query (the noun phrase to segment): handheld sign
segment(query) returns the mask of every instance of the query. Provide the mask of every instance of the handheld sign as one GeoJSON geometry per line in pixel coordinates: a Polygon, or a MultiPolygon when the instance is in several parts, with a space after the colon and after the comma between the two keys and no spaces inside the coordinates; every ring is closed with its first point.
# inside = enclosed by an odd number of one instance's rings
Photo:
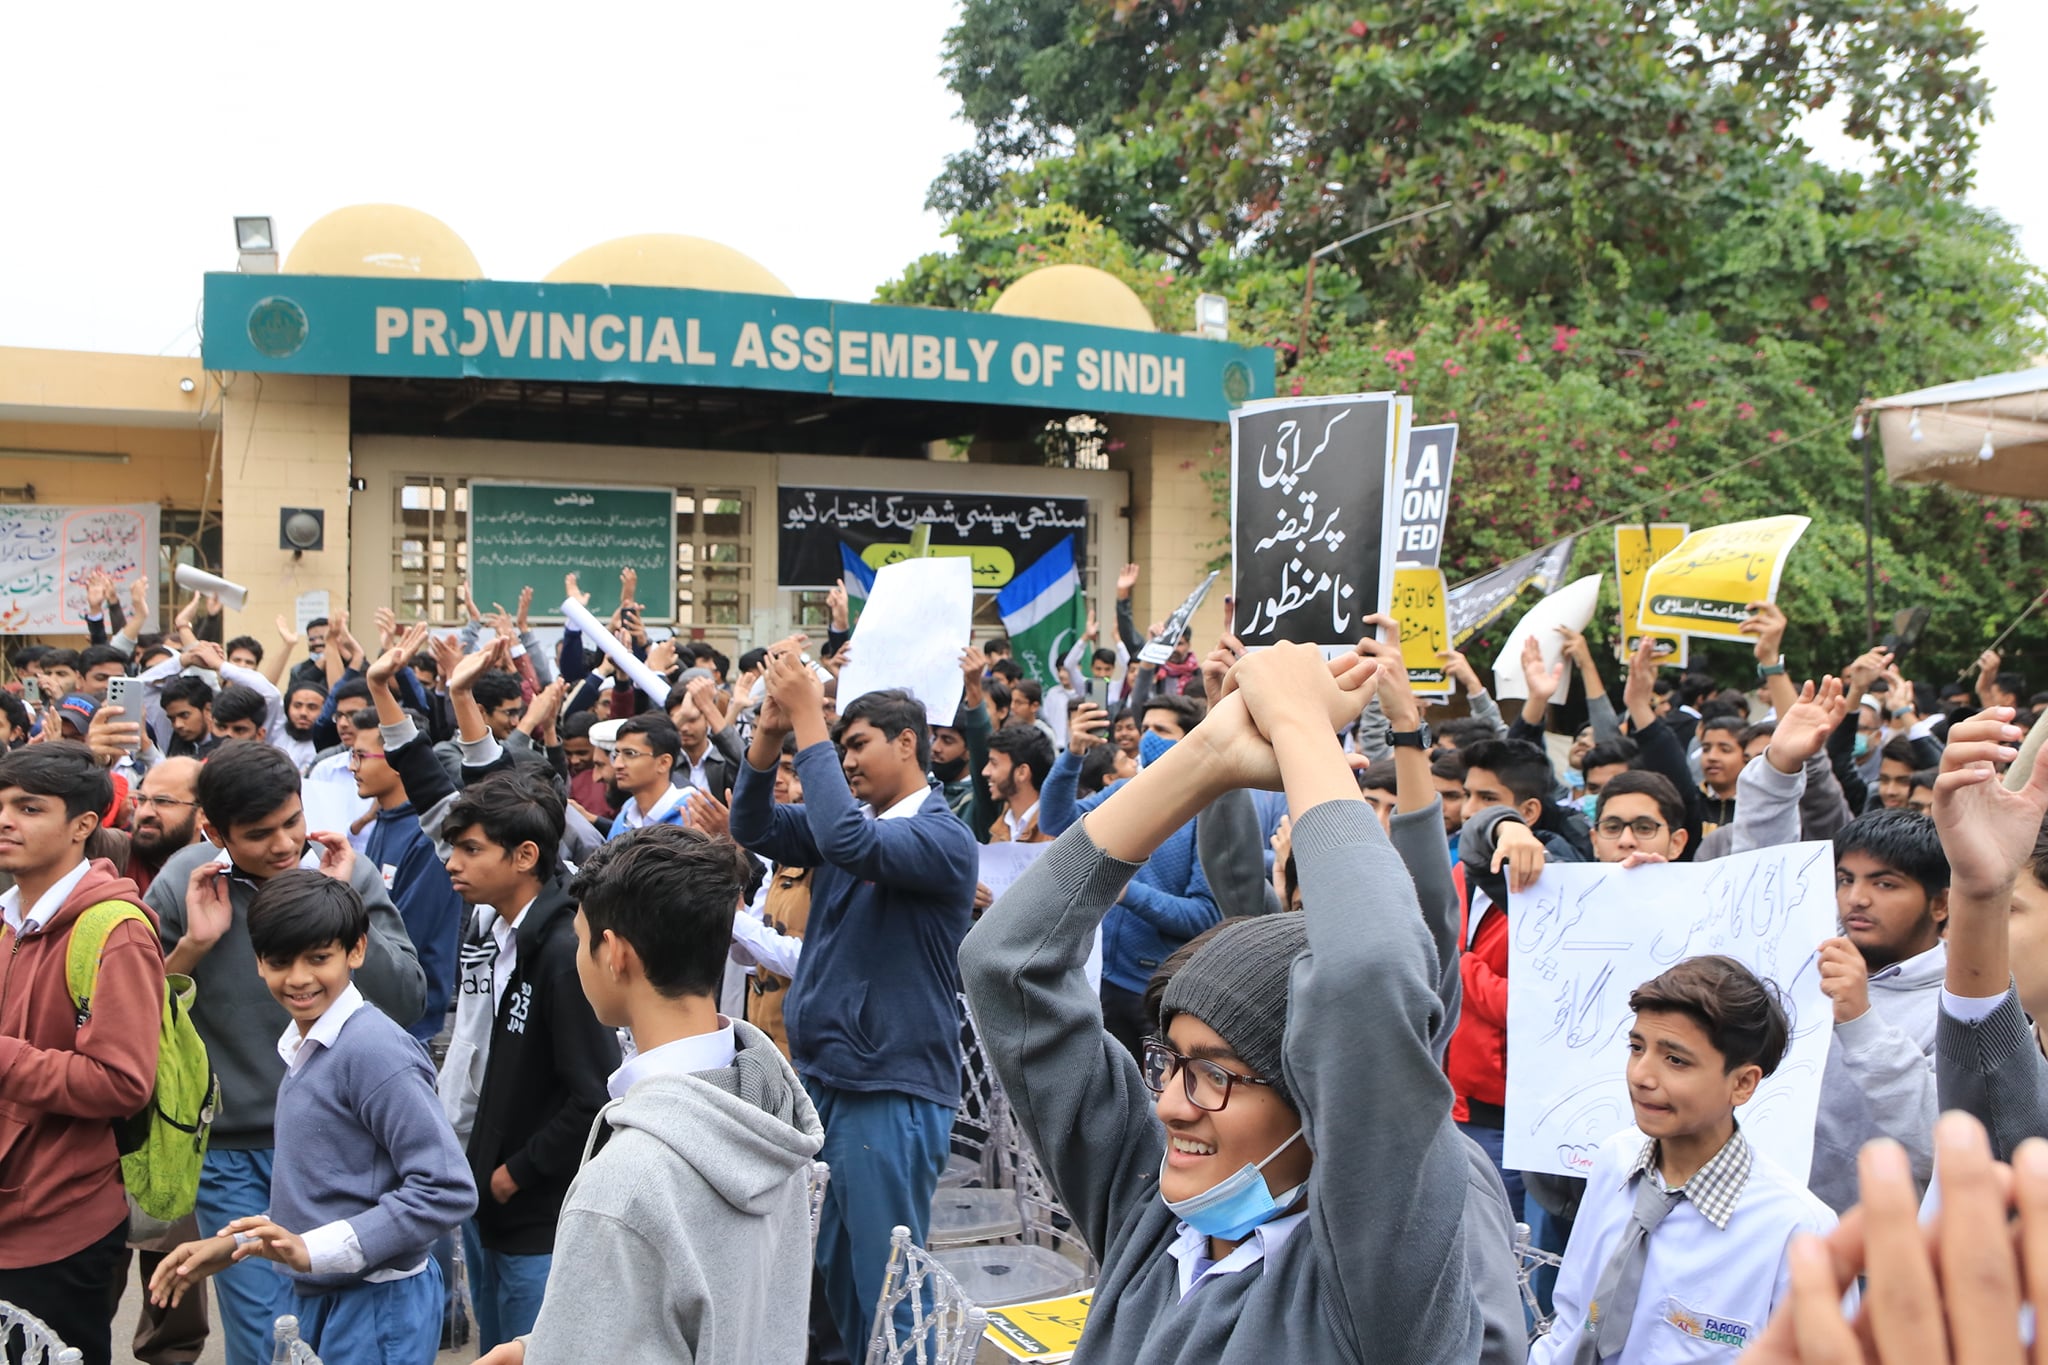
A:
{"type": "Polygon", "coordinates": [[[1362,617],[1390,609],[1399,507],[1396,439],[1401,426],[1400,399],[1385,393],[1279,401],[1242,408],[1232,414],[1232,514],[1234,633],[1249,648],[1291,641],[1334,647],[1355,642],[1362,617]]]}
{"type": "Polygon", "coordinates": [[[1220,571],[1212,570],[1164,623],[1158,635],[1143,646],[1138,656],[1140,662],[1156,665],[1167,661],[1188,629],[1188,624],[1206,596],[1220,571]]]}
{"type": "Polygon", "coordinates": [[[1576,543],[1575,535],[1525,554],[1481,576],[1457,584],[1450,589],[1449,601],[1452,638],[1458,647],[1502,616],[1526,587],[1537,586],[1546,594],[1556,591],[1564,581],[1576,543]]]}
{"type": "Polygon", "coordinates": [[[1643,632],[1637,625],[1645,583],[1651,566],[1682,544],[1691,529],[1684,523],[1617,525],[1615,551],[1622,631],[1616,640],[1617,661],[1628,664],[1645,633],[1655,641],[1655,656],[1659,664],[1684,669],[1689,661],[1689,637],[1682,633],[1643,632]]]}
{"type": "Polygon", "coordinates": [[[1395,552],[1398,564],[1435,568],[1439,566],[1459,427],[1455,423],[1410,428],[1402,462],[1399,520],[1395,552]]]}
{"type": "Polygon", "coordinates": [[[973,569],[968,559],[950,556],[906,559],[878,569],[865,607],[849,641],[850,661],[840,670],[836,703],[842,711],[866,692],[903,687],[924,704],[930,724],[953,725],[965,687],[958,657],[970,642],[973,607],[973,569]]]}
{"type": "Polygon", "coordinates": [[[1494,667],[1496,683],[1494,694],[1498,699],[1527,698],[1529,694],[1521,660],[1524,641],[1533,637],[1539,642],[1546,665],[1555,666],[1563,659],[1564,641],[1557,628],[1563,626],[1582,633],[1596,609],[1601,581],[1599,574],[1581,578],[1546,597],[1521,619],[1500,649],[1494,667]]]}
{"type": "Polygon", "coordinates": [[[1717,953],[1731,956],[1782,991],[1793,1035],[1787,1057],[1738,1114],[1747,1138],[1789,1171],[1804,1173],[1810,1165],[1821,1080],[1833,1031],[1831,1006],[1820,990],[1816,944],[1836,932],[1832,845],[1812,842],[1777,846],[1703,863],[1652,865],[1623,871],[1618,864],[1551,863],[1531,890],[1510,895],[1504,1163],[1514,1169],[1584,1176],[1600,1144],[1634,1122],[1626,1075],[1631,991],[1686,957],[1717,953]]]}
{"type": "Polygon", "coordinates": [[[1700,637],[1747,641],[1740,629],[1751,601],[1775,601],[1786,559],[1812,519],[1801,515],[1784,515],[1722,525],[1694,532],[1648,570],[1638,621],[1641,631],[1678,632],[1700,637]]]}
{"type": "Polygon", "coordinates": [[[1396,569],[1392,616],[1399,624],[1403,658],[1411,688],[1417,696],[1441,697],[1450,695],[1451,683],[1440,655],[1451,648],[1446,587],[1442,570],[1434,567],[1402,566],[1396,569]]]}

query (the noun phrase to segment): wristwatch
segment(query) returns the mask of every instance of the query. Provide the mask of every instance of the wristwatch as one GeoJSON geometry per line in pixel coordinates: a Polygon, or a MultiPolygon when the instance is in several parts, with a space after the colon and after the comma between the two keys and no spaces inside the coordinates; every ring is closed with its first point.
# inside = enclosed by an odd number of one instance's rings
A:
{"type": "Polygon", "coordinates": [[[1407,747],[1427,751],[1433,747],[1433,732],[1427,722],[1418,722],[1418,728],[1408,731],[1391,731],[1387,737],[1389,744],[1394,747],[1407,747]]]}
{"type": "Polygon", "coordinates": [[[1788,671],[1782,659],[1777,662],[1769,664],[1758,664],[1757,669],[1757,674],[1760,680],[1767,679],[1774,676],[1784,676],[1788,671]]]}

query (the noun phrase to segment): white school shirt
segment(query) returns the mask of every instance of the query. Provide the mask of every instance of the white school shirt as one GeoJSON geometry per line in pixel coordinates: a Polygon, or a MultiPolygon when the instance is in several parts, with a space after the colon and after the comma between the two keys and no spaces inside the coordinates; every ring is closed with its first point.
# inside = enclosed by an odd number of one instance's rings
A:
{"type": "Polygon", "coordinates": [[[645,815],[641,815],[638,797],[627,798],[616,818],[632,831],[661,820],[685,797],[688,789],[687,784],[683,786],[671,785],[665,793],[645,815]]]}
{"type": "Polygon", "coordinates": [[[1176,1241],[1169,1247],[1169,1253],[1177,1262],[1180,1298],[1183,1302],[1206,1279],[1240,1272],[1278,1253],[1307,1217],[1307,1209],[1300,1212],[1279,1218],[1258,1227],[1221,1260],[1211,1261],[1208,1257],[1209,1238],[1184,1222],[1178,1224],[1176,1241]]]}
{"type": "Polygon", "coordinates": [[[25,915],[20,905],[21,893],[19,885],[11,886],[0,896],[0,913],[9,929],[18,936],[24,932],[24,924],[31,926],[39,932],[54,916],[79,885],[90,866],[90,861],[82,859],[71,871],[51,885],[25,915]]]}
{"type": "MultiPolygon", "coordinates": [[[[1621,1365],[1676,1365],[1680,1362],[1734,1362],[1762,1334],[1774,1310],[1789,1294],[1789,1245],[1796,1232],[1826,1235],[1838,1222],[1833,1211],[1762,1152],[1751,1147],[1751,1171],[1734,1197],[1725,1228],[1717,1226],[1689,1197],[1680,1199],[1651,1236],[1637,1305],[1620,1359],[1621,1365]]],[[[1649,1139],[1633,1125],[1600,1145],[1555,1287],[1556,1318],[1552,1331],[1531,1346],[1528,1365],[1560,1365],[1573,1360],[1598,1281],[1633,1216],[1636,1194],[1630,1174],[1649,1139]]],[[[1659,1178],[1653,1167],[1641,1179],[1659,1178]]],[[[1854,1307],[1853,1288],[1844,1305],[1854,1307]]]]}
{"type": "Polygon", "coordinates": [[[635,1083],[659,1075],[691,1074],[725,1069],[733,1065],[736,1055],[735,1031],[728,1016],[720,1015],[718,1028],[709,1033],[677,1039],[644,1052],[637,1052],[612,1073],[607,1082],[608,1095],[615,1100],[623,1098],[635,1083]]]}
{"type": "MultiPolygon", "coordinates": [[[[316,1049],[331,1048],[345,1023],[367,1003],[356,986],[352,982],[303,1035],[296,1022],[289,1023],[278,1041],[278,1051],[289,1073],[296,1073],[309,1061],[316,1049]]],[[[317,1275],[352,1274],[361,1271],[368,1262],[351,1224],[345,1220],[336,1220],[301,1234],[308,1253],[310,1272],[317,1275]]],[[[413,1267],[376,1271],[364,1277],[366,1283],[384,1283],[409,1278],[424,1272],[428,1260],[424,1257],[413,1267]]],[[[247,1239],[238,1235],[238,1242],[247,1239]]]]}

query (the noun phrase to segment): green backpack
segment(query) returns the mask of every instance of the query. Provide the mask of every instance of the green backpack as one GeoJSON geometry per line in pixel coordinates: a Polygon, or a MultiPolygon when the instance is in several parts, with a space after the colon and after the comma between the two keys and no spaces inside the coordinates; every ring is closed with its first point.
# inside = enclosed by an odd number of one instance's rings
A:
{"type": "MultiPolygon", "coordinates": [[[[153,1096],[139,1113],[114,1125],[124,1185],[136,1205],[151,1218],[173,1223],[193,1210],[208,1136],[219,1102],[219,1082],[209,1068],[207,1051],[190,1017],[197,987],[189,976],[167,973],[160,1029],[160,1048],[153,1096]]],[[[127,901],[109,900],[88,908],[72,928],[66,964],[67,987],[76,1005],[79,1026],[86,1022],[106,940],[118,925],[131,919],[149,925],[146,914],[127,901]]]]}

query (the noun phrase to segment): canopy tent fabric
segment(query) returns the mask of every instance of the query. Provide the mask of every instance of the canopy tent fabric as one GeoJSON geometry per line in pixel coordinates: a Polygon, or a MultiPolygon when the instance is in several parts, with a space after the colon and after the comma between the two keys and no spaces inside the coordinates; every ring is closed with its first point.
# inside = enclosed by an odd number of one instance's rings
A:
{"type": "Polygon", "coordinates": [[[2048,366],[1942,385],[1874,401],[1866,406],[1876,412],[1888,477],[1894,481],[1936,481],[1981,494],[2048,500],[2048,366]]]}

